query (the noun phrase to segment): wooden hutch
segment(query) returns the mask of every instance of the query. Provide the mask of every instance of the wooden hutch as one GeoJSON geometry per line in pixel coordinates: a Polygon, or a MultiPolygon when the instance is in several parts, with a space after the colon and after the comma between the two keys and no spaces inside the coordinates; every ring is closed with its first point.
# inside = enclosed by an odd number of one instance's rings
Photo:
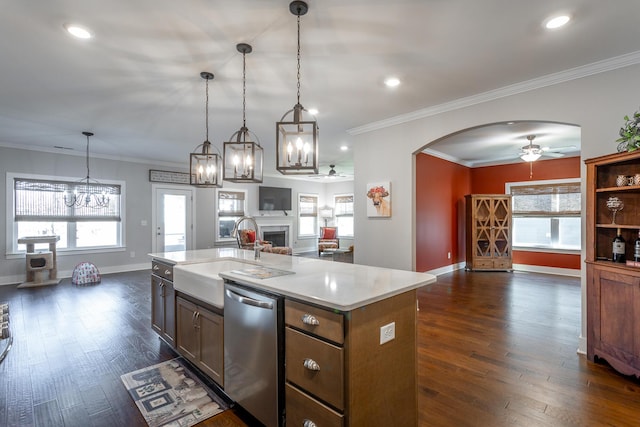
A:
{"type": "Polygon", "coordinates": [[[608,155],[586,160],[587,172],[586,202],[587,336],[587,355],[590,360],[604,359],[615,369],[624,374],[640,377],[640,263],[634,263],[634,243],[640,230],[640,150],[608,155]],[[612,244],[619,228],[626,243],[626,263],[612,262],[612,244]],[[623,206],[615,215],[614,225],[612,208],[621,202],[623,206]]]}

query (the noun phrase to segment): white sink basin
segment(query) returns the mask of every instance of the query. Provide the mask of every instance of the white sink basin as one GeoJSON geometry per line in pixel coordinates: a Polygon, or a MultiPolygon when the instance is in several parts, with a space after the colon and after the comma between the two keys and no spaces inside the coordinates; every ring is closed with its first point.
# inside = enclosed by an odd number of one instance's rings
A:
{"type": "Polygon", "coordinates": [[[174,266],[174,288],[179,291],[219,308],[223,308],[224,304],[224,282],[218,273],[222,272],[247,268],[251,264],[235,261],[226,260],[202,263],[180,265],[174,266]]]}

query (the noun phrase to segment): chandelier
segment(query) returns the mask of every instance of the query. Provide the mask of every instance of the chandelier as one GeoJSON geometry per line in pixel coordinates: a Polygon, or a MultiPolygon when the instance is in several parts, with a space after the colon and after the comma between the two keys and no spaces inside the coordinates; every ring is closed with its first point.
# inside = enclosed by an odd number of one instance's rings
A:
{"type": "Polygon", "coordinates": [[[307,174],[311,173],[318,174],[318,127],[314,117],[300,104],[300,17],[308,12],[308,4],[303,1],[292,1],[289,6],[290,12],[297,16],[297,102],[295,106],[284,114],[280,121],[276,123],[276,169],[283,174],[307,174]],[[303,118],[306,112],[307,119],[303,118]]]}
{"type": "Polygon", "coordinates": [[[251,53],[252,49],[251,45],[244,43],[240,43],[235,47],[243,56],[243,122],[242,127],[231,136],[229,141],[223,143],[224,180],[234,182],[261,183],[263,179],[263,149],[258,142],[252,141],[251,134],[257,139],[256,135],[249,131],[246,125],[246,54],[251,53]]]}
{"type": "Polygon", "coordinates": [[[211,151],[212,145],[208,137],[209,132],[208,117],[209,93],[209,80],[213,80],[214,76],[211,72],[201,72],[200,75],[206,82],[206,106],[205,110],[206,138],[204,142],[196,147],[190,155],[190,184],[199,187],[222,187],[221,173],[222,165],[220,155],[211,151]]]}
{"type": "Polygon", "coordinates": [[[110,195],[113,186],[109,185],[101,184],[96,180],[90,178],[89,159],[89,138],[94,135],[92,132],[85,131],[81,133],[86,136],[86,164],[87,174],[85,178],[80,180],[76,183],[69,186],[74,191],[68,190],[63,192],[63,199],[64,203],[67,207],[94,208],[104,208],[109,206],[110,200],[110,195]]]}

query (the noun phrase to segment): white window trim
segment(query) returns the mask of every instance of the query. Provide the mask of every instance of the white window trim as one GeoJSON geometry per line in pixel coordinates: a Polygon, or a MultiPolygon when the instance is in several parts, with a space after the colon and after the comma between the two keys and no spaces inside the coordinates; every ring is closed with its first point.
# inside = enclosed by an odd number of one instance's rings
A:
{"type": "MultiPolygon", "coordinates": [[[[5,259],[14,259],[24,257],[24,251],[17,251],[17,226],[14,220],[14,214],[13,209],[15,204],[14,185],[14,178],[21,178],[26,179],[68,181],[70,182],[79,181],[78,177],[57,176],[7,172],[6,175],[6,226],[5,259]]],[[[117,180],[107,180],[101,179],[100,182],[106,184],[121,185],[120,206],[121,211],[120,232],[120,245],[116,246],[100,247],[93,247],[85,249],[78,248],[62,249],[56,249],[58,255],[69,255],[95,253],[120,252],[126,250],[126,182],[117,180]]]]}
{"type": "Polygon", "coordinates": [[[297,237],[302,240],[307,239],[317,239],[319,235],[317,231],[318,230],[319,219],[320,199],[319,194],[307,193],[297,193],[297,222],[296,226],[297,230],[297,237]],[[315,226],[314,228],[316,231],[314,234],[300,234],[300,220],[301,216],[300,201],[301,197],[316,197],[316,211],[315,226]]]}
{"type": "MultiPolygon", "coordinates": [[[[340,193],[338,194],[334,194],[333,196],[334,212],[334,223],[337,223],[337,219],[338,217],[336,213],[336,206],[337,208],[336,198],[340,197],[349,196],[353,197],[354,211],[351,215],[352,221],[354,221],[353,227],[355,233],[355,194],[353,193],[340,193]]],[[[340,230],[338,230],[340,239],[341,238],[352,239],[354,238],[354,234],[349,235],[345,235],[340,232],[340,230]]]]}
{"type": "MultiPolygon", "coordinates": [[[[526,181],[514,182],[509,182],[505,183],[505,194],[511,194],[511,186],[530,186],[550,184],[573,184],[577,183],[581,185],[581,194],[582,192],[582,185],[580,177],[576,178],[555,179],[547,180],[526,181]]],[[[547,253],[570,254],[581,254],[581,250],[577,249],[572,249],[552,248],[533,246],[513,246],[512,249],[518,251],[541,252],[547,253]]],[[[581,216],[581,222],[584,220],[581,216]]]]}
{"type": "Polygon", "coordinates": [[[225,243],[236,242],[236,238],[232,236],[227,238],[220,238],[219,209],[219,192],[233,192],[244,193],[244,208],[243,206],[244,215],[247,216],[248,203],[247,199],[248,193],[246,189],[227,188],[217,188],[215,194],[215,227],[214,225],[215,241],[217,243],[225,243]]]}

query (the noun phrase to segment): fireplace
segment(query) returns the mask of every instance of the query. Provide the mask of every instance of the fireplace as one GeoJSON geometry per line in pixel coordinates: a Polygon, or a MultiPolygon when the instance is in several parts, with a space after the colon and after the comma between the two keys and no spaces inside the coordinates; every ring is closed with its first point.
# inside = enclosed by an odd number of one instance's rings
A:
{"type": "Polygon", "coordinates": [[[260,232],[262,240],[271,241],[273,246],[279,246],[290,247],[290,226],[286,224],[271,224],[267,225],[260,225],[260,232]]]}
{"type": "Polygon", "coordinates": [[[263,233],[263,240],[271,241],[273,246],[286,246],[286,231],[267,231],[263,233]]]}

